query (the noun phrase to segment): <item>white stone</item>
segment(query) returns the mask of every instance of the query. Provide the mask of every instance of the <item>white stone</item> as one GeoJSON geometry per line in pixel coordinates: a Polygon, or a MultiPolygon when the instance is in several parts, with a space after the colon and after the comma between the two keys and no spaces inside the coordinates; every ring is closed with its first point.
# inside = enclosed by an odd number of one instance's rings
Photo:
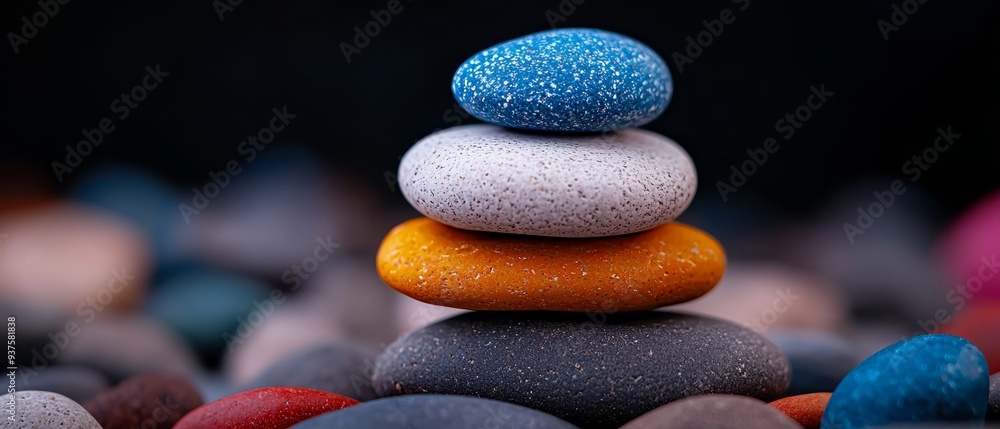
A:
{"type": "Polygon", "coordinates": [[[628,129],[615,133],[580,135],[524,133],[491,125],[478,124],[455,127],[435,133],[416,143],[402,159],[398,177],[402,193],[416,209],[428,217],[457,228],[494,232],[557,237],[595,237],[621,235],[647,230],[673,220],[687,208],[696,190],[697,178],[693,162],[681,147],[666,137],[646,130],[628,129]]]}
{"type": "Polygon", "coordinates": [[[74,429],[102,429],[101,425],[81,405],[62,395],[56,393],[43,391],[20,391],[15,393],[0,396],[5,411],[0,422],[0,429],[49,429],[53,428],[74,429]],[[9,414],[9,404],[11,396],[15,397],[14,410],[14,415],[9,414]]]}

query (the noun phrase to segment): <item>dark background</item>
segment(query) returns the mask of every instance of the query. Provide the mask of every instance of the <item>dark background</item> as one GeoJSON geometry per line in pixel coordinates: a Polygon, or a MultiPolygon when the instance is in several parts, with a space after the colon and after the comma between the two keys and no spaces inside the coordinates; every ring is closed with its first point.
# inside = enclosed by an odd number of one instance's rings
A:
{"type": "MultiPolygon", "coordinates": [[[[202,184],[236,155],[237,144],[267,123],[271,108],[285,106],[298,116],[273,145],[294,140],[314,149],[331,169],[351,172],[393,203],[405,202],[384,179],[410,144],[436,129],[456,124],[449,81],[458,64],[484,47],[550,27],[545,11],[559,11],[560,0],[548,0],[519,5],[506,1],[402,2],[403,9],[348,65],[338,45],[354,38],[354,28],[371,21],[370,11],[385,9],[385,0],[348,2],[244,0],[220,20],[211,0],[192,2],[70,1],[15,55],[6,38],[0,52],[3,64],[0,167],[6,188],[29,186],[61,191],[84,171],[114,160],[147,168],[188,189],[202,184]],[[102,117],[112,116],[110,102],[142,80],[145,67],[158,65],[171,75],[137,107],[65,181],[58,184],[50,163],[65,159],[65,146],[81,140],[80,130],[95,128],[102,117]]],[[[951,216],[997,185],[995,163],[998,158],[1000,73],[998,2],[928,0],[885,42],[875,22],[890,19],[894,0],[810,1],[754,1],[680,74],[670,56],[705,28],[701,20],[716,19],[722,9],[740,6],[727,0],[688,2],[640,2],[585,0],[558,27],[596,27],[626,34],[650,45],[672,66],[676,93],[665,115],[646,127],[675,139],[690,152],[699,170],[699,200],[720,199],[714,185],[768,137],[777,136],[774,122],[806,101],[811,86],[823,84],[835,94],[730,200],[761,200],[793,213],[814,210],[828,195],[862,178],[885,178],[884,183],[903,176],[901,164],[933,143],[937,128],[950,126],[963,137],[919,181],[941,204],[942,215],[951,216]]],[[[37,1],[5,1],[0,4],[0,31],[20,33],[22,18],[40,10],[37,1]]]]}

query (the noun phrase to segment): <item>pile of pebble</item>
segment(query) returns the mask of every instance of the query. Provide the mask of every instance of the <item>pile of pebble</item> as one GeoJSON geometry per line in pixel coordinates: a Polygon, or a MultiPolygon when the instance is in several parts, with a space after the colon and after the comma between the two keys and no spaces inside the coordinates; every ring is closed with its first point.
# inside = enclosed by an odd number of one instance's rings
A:
{"type": "MultiPolygon", "coordinates": [[[[736,323],[688,312],[652,310],[690,301],[709,293],[721,279],[726,263],[723,248],[706,232],[674,221],[692,201],[697,183],[694,164],[683,148],[664,136],[637,128],[664,113],[672,95],[672,78],[664,61],[648,46],[622,35],[591,29],[562,29],[533,34],[489,48],[463,63],[453,78],[453,93],[463,108],[488,124],[455,127],[425,137],[404,156],[398,173],[405,198],[426,217],[402,223],[386,235],[376,257],[377,272],[394,290],[425,303],[471,311],[420,328],[395,341],[369,366],[366,350],[330,345],[284,358],[236,393],[210,397],[186,375],[152,373],[108,363],[116,347],[99,347],[77,362],[108,361],[102,366],[54,366],[31,375],[28,388],[0,397],[5,411],[0,428],[368,428],[778,428],[864,428],[916,423],[954,424],[934,427],[981,427],[986,419],[1000,419],[1000,373],[990,378],[986,359],[977,347],[962,337],[942,334],[920,335],[889,346],[861,361],[843,350],[850,348],[808,330],[763,334],[736,323]],[[104,376],[117,371],[124,375],[113,383],[104,376]]],[[[164,361],[186,362],[187,356],[158,352],[164,361]]]]}

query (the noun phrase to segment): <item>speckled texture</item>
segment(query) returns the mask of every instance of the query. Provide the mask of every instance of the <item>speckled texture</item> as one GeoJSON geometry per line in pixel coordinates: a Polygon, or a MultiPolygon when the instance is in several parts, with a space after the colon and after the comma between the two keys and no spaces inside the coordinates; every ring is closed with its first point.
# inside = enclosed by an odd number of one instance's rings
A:
{"type": "Polygon", "coordinates": [[[778,411],[759,400],[742,396],[724,395],[703,395],[688,398],[660,407],[624,425],[620,429],[802,429],[799,425],[778,411]]]}
{"type": "Polygon", "coordinates": [[[479,428],[502,429],[575,429],[574,425],[542,412],[513,404],[485,399],[452,395],[412,395],[377,400],[339,411],[322,415],[295,425],[293,429],[346,429],[367,428],[390,429],[458,429],[479,428]]]}
{"type": "Polygon", "coordinates": [[[472,115],[484,121],[513,128],[554,131],[598,131],[640,126],[651,121],[663,113],[669,103],[673,89],[671,74],[663,59],[647,46],[629,37],[601,30],[581,28],[571,28],[539,32],[496,45],[469,58],[458,69],[453,77],[452,91],[459,104],[472,115]]]}
{"type": "Polygon", "coordinates": [[[83,403],[104,390],[110,387],[106,376],[92,368],[79,365],[61,365],[47,367],[43,370],[37,371],[27,366],[20,369],[16,378],[17,391],[38,390],[59,393],[78,403],[83,403]]]}
{"type": "Polygon", "coordinates": [[[310,388],[338,394],[362,401],[367,401],[377,398],[370,382],[377,351],[368,351],[359,346],[337,345],[324,345],[286,358],[271,367],[251,383],[251,387],[281,386],[310,388]]]}
{"type": "Polygon", "coordinates": [[[801,425],[806,429],[816,429],[820,428],[823,415],[827,404],[832,394],[829,392],[817,392],[787,397],[770,403],[770,405],[801,425]]]}
{"type": "Polygon", "coordinates": [[[416,143],[402,158],[398,176],[401,191],[409,203],[426,216],[458,228],[483,231],[557,237],[595,237],[627,234],[649,229],[673,220],[687,208],[695,194],[697,179],[694,164],[686,152],[672,140],[650,131],[631,129],[605,135],[576,136],[527,134],[490,125],[477,124],[450,128],[433,134],[416,143]]]}
{"type": "Polygon", "coordinates": [[[790,373],[788,363],[773,344],[749,329],[721,320],[668,312],[639,312],[619,314],[469,312],[418,330],[390,345],[378,359],[373,380],[377,392],[383,396],[419,393],[454,394],[482,397],[515,403],[546,412],[583,427],[616,427],[663,404],[694,395],[714,393],[742,394],[768,400],[776,399],[787,387],[790,373]]]}
{"type": "Polygon", "coordinates": [[[170,429],[186,414],[204,403],[197,388],[184,377],[158,374],[147,374],[131,378],[87,401],[84,406],[105,429],[170,429]]]}
{"type": "Polygon", "coordinates": [[[843,380],[833,393],[823,417],[822,429],[848,429],[872,427],[897,423],[948,421],[968,421],[971,428],[981,426],[986,412],[989,380],[985,359],[976,347],[964,339],[950,335],[935,334],[919,336],[890,345],[864,361],[843,380]]]}
{"type": "Polygon", "coordinates": [[[625,236],[591,239],[562,239],[492,234],[456,229],[426,218],[419,218],[401,224],[388,233],[378,251],[376,265],[379,273],[386,283],[402,293],[426,303],[473,310],[539,310],[583,312],[592,311],[630,311],[651,309],[694,299],[708,292],[720,279],[725,267],[725,256],[722,248],[713,238],[698,229],[675,222],[641,233],[625,236]]]}
{"type": "Polygon", "coordinates": [[[267,387],[238,393],[201,406],[188,414],[175,425],[173,429],[207,429],[211,428],[240,429],[284,429],[315,416],[359,404],[355,400],[328,392],[311,389],[284,387],[267,387]]]}
{"type": "Polygon", "coordinates": [[[991,421],[1000,421],[1000,372],[990,377],[990,386],[988,404],[987,418],[991,421]]]}
{"type": "Polygon", "coordinates": [[[13,394],[16,400],[14,421],[9,420],[10,414],[8,413],[11,394],[0,396],[0,404],[3,408],[3,413],[0,413],[0,429],[102,429],[101,425],[79,404],[60,394],[42,391],[20,391],[13,394]]]}
{"type": "Polygon", "coordinates": [[[817,392],[832,392],[848,373],[852,371],[865,357],[847,340],[833,333],[811,329],[783,329],[781,330],[770,330],[764,335],[779,347],[788,358],[792,368],[792,382],[786,394],[795,395],[817,392]]]}

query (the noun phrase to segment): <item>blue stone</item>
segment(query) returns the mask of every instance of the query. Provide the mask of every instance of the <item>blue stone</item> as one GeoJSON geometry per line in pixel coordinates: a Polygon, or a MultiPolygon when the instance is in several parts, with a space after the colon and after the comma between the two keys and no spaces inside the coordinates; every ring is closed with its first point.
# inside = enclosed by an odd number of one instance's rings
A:
{"type": "Polygon", "coordinates": [[[146,304],[146,313],[180,335],[203,354],[215,354],[227,347],[235,347],[238,342],[227,341],[226,338],[238,337],[241,323],[253,328],[247,318],[254,312],[260,312],[253,303],[267,301],[271,287],[253,278],[234,274],[227,271],[204,267],[179,268],[153,290],[146,304]]]}
{"type": "Polygon", "coordinates": [[[849,429],[875,427],[899,423],[949,422],[964,422],[970,428],[982,426],[986,414],[989,385],[989,377],[985,358],[977,348],[965,339],[949,335],[934,334],[916,337],[893,344],[878,352],[861,363],[835,389],[823,417],[821,429],[849,429]]]}
{"type": "Polygon", "coordinates": [[[852,346],[847,340],[835,334],[815,329],[777,329],[766,332],[765,336],[781,349],[789,360],[792,370],[791,383],[784,396],[790,396],[818,392],[832,392],[843,379],[861,362],[863,357],[852,346]]]}
{"type": "Polygon", "coordinates": [[[641,126],[652,121],[667,109],[673,90],[671,74],[664,60],[649,47],[636,40],[616,33],[586,28],[572,28],[539,32],[508,41],[487,49],[466,60],[455,73],[452,84],[452,91],[459,104],[472,115],[484,121],[512,128],[547,131],[584,132],[605,131],[641,126]]]}

